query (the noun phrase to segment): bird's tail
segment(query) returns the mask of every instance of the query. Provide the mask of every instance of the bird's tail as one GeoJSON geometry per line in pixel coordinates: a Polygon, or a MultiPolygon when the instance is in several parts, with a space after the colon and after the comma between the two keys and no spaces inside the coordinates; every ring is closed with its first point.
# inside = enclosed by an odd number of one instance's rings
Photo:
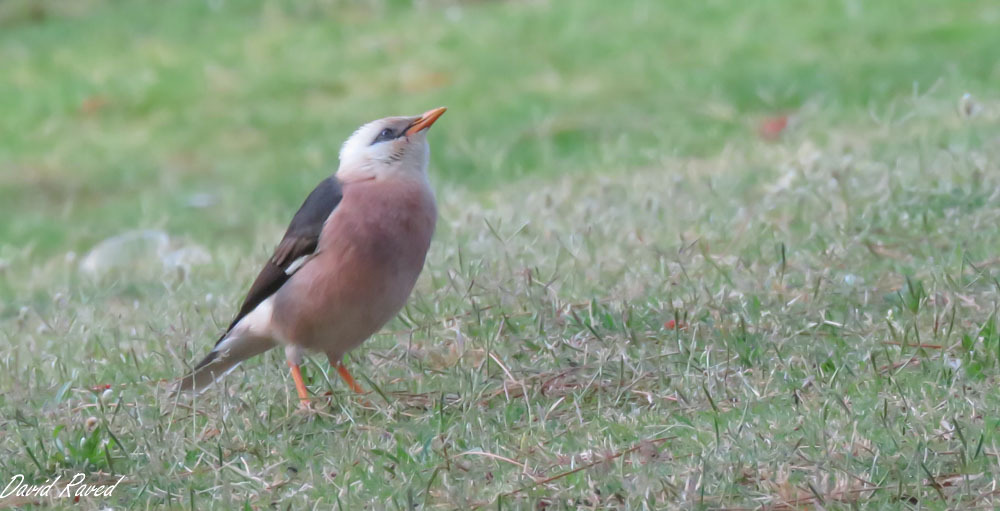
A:
{"type": "Polygon", "coordinates": [[[192,372],[180,379],[172,389],[172,393],[185,392],[201,393],[216,381],[234,369],[243,361],[266,351],[275,346],[273,339],[266,337],[243,335],[232,333],[218,342],[214,349],[200,362],[196,365],[192,372]]]}

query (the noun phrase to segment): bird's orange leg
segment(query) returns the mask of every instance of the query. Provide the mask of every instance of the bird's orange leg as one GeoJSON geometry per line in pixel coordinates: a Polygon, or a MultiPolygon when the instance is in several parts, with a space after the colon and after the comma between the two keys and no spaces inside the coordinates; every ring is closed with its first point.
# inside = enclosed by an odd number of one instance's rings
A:
{"type": "Polygon", "coordinates": [[[302,377],[299,365],[292,362],[293,361],[288,361],[288,365],[290,368],[292,377],[294,381],[296,389],[300,399],[300,403],[305,406],[309,405],[310,401],[307,390],[302,377]]]}
{"type": "Polygon", "coordinates": [[[345,382],[355,393],[362,394],[364,393],[363,389],[358,385],[343,363],[337,363],[336,368],[338,373],[345,382]]]}

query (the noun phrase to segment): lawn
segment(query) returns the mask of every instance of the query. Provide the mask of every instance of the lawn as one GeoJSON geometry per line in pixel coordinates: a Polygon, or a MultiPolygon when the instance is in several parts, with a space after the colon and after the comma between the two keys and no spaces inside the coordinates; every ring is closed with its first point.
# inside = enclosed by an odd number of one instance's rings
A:
{"type": "Polygon", "coordinates": [[[1000,324],[1000,6],[990,2],[791,2],[313,0],[300,2],[6,0],[0,11],[0,486],[17,473],[36,483],[85,471],[92,482],[124,480],[111,499],[0,499],[0,507],[244,509],[608,509],[991,509],[1000,504],[1000,324]],[[442,215],[424,274],[402,315],[348,359],[369,395],[353,396],[319,356],[303,368],[318,411],[301,412],[280,350],[248,362],[195,402],[168,396],[166,384],[208,351],[305,194],[335,168],[339,144],[361,123],[384,115],[415,114],[442,104],[450,109],[431,131],[432,176],[442,215]],[[101,241],[138,230],[152,238],[104,270],[89,253],[101,241]],[[780,134],[761,127],[788,118],[780,134]]]}

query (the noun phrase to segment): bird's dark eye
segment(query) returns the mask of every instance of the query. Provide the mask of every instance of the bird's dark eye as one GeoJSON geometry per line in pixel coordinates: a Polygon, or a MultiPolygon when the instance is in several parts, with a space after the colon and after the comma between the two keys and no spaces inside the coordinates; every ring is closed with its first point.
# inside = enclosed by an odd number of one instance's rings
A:
{"type": "Polygon", "coordinates": [[[389,140],[396,138],[396,133],[390,128],[383,129],[372,143],[373,144],[389,140]]]}

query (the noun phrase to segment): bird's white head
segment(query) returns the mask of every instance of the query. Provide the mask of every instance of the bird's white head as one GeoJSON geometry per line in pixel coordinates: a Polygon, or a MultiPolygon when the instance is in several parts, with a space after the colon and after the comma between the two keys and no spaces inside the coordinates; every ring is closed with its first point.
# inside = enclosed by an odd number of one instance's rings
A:
{"type": "Polygon", "coordinates": [[[358,128],[345,142],[340,151],[340,165],[337,175],[343,180],[399,178],[405,177],[426,179],[426,173],[429,159],[429,146],[426,138],[428,129],[447,109],[440,106],[415,117],[389,117],[373,121],[358,128]]]}

